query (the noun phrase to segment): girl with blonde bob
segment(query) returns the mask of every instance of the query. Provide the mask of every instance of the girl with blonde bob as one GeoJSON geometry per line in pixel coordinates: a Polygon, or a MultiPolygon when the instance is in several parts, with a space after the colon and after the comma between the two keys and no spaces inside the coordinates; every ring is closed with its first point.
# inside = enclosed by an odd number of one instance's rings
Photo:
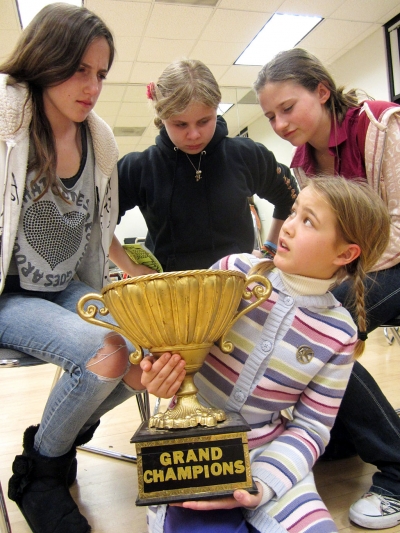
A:
{"type": "MultiPolygon", "coordinates": [[[[288,168],[277,162],[272,152],[262,145],[248,138],[228,136],[228,127],[223,117],[217,115],[221,94],[217,81],[209,68],[203,62],[193,59],[184,59],[170,64],[161,74],[156,82],[148,84],[147,95],[155,113],[154,121],[159,131],[154,145],[142,152],[130,152],[118,162],[120,217],[137,205],[145,218],[148,232],[145,245],[155,254],[164,271],[208,268],[221,257],[230,253],[251,252],[255,244],[255,232],[248,199],[256,194],[270,202],[274,207],[268,239],[275,244],[281,226],[296,196],[298,187],[288,168]]],[[[123,251],[114,241],[111,253],[112,260],[120,265],[124,257],[123,251]]],[[[135,275],[127,265],[126,272],[135,275]]]]}

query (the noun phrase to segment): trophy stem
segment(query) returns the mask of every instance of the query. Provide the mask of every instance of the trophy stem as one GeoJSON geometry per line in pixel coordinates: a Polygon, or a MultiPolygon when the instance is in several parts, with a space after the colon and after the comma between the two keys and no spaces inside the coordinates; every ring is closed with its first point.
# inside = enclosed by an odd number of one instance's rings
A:
{"type": "Polygon", "coordinates": [[[177,398],[182,398],[188,396],[196,395],[198,391],[198,389],[194,383],[194,378],[195,372],[191,373],[187,373],[176,395],[177,398]]]}
{"type": "Polygon", "coordinates": [[[226,413],[221,409],[211,408],[203,406],[197,399],[197,388],[193,381],[194,373],[185,376],[184,380],[176,395],[176,404],[163,413],[157,414],[149,418],[148,426],[163,429],[173,429],[195,427],[198,425],[209,427],[214,427],[219,422],[226,420],[226,413]]]}

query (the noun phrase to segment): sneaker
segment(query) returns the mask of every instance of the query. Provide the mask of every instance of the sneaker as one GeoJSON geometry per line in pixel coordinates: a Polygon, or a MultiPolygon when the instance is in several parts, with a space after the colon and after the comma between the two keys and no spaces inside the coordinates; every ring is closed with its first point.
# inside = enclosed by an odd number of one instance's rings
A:
{"type": "Polygon", "coordinates": [[[363,527],[376,530],[390,528],[400,524],[400,501],[392,497],[377,494],[373,492],[367,492],[358,501],[351,505],[349,513],[350,520],[356,524],[363,527]]]}

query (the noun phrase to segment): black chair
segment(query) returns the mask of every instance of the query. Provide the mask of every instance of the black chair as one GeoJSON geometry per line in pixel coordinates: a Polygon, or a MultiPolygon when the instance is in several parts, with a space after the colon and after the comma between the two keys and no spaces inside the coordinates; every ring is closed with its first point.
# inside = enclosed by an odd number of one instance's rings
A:
{"type": "MultiPolygon", "coordinates": [[[[0,368],[14,368],[31,366],[35,366],[48,363],[36,358],[18,351],[4,348],[0,348],[0,368]]],[[[116,451],[96,447],[87,444],[77,448],[81,450],[135,463],[138,461],[135,455],[124,454],[116,451]]],[[[2,488],[0,483],[0,533],[11,533],[11,529],[2,488]]],[[[137,402],[142,422],[150,416],[150,404],[148,392],[145,391],[136,395],[137,402]]],[[[60,376],[62,371],[61,367],[56,367],[54,379],[50,391],[54,386],[60,376]]]]}

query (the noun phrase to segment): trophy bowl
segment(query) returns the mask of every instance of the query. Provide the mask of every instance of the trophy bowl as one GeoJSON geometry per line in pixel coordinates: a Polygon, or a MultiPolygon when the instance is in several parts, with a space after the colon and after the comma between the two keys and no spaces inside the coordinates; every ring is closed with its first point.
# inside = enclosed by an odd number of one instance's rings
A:
{"type": "Polygon", "coordinates": [[[87,321],[116,331],[131,341],[136,351],[129,355],[131,363],[139,364],[143,357],[143,347],[150,351],[156,358],[167,352],[180,354],[185,361],[186,376],[176,396],[176,404],[164,413],[156,414],[149,419],[149,427],[166,429],[192,427],[199,425],[211,427],[227,418],[223,410],[202,406],[197,398],[197,389],[193,381],[194,375],[201,367],[212,345],[218,341],[221,349],[228,354],[234,347],[224,337],[236,320],[267,299],[272,290],[271,284],[264,276],[256,275],[246,277],[243,273],[229,270],[193,270],[151,274],[113,282],[102,289],[101,294],[90,293],[81,298],[77,305],[78,314],[87,321]],[[238,308],[242,298],[255,300],[239,313],[238,308]],[[109,312],[117,324],[103,321],[96,316],[106,316],[109,312]],[[100,301],[103,306],[99,308],[92,301],[100,301]],[[252,290],[247,287],[254,283],[252,290]]]}

